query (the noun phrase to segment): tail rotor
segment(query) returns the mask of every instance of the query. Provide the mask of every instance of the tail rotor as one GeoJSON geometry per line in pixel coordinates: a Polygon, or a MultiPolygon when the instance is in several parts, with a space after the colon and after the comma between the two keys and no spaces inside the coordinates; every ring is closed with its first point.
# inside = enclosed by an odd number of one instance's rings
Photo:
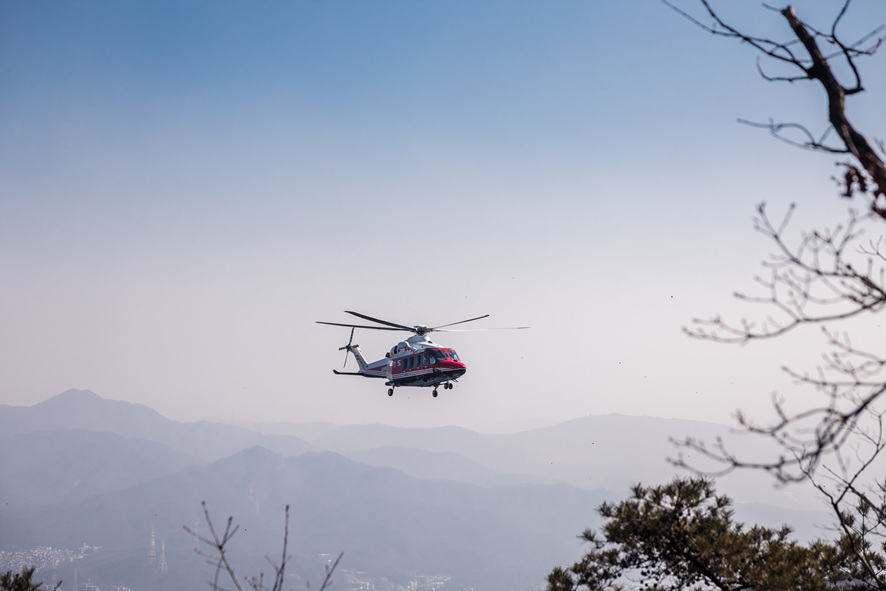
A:
{"type": "Polygon", "coordinates": [[[349,355],[348,355],[352,349],[352,343],[355,329],[353,326],[352,328],[348,344],[345,346],[338,349],[341,350],[345,350],[346,354],[344,362],[343,369],[346,368],[347,362],[349,355]]]}

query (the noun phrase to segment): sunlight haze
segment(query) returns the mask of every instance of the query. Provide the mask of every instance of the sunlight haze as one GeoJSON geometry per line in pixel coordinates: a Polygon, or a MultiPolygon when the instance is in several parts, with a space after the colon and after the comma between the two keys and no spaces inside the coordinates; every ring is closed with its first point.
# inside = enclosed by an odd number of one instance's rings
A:
{"type": "MultiPolygon", "coordinates": [[[[681,332],[695,317],[761,315],[731,298],[734,291],[750,292],[770,245],[752,229],[756,204],[765,201],[776,220],[796,201],[795,228],[836,223],[848,206],[831,182],[834,158],[785,145],[735,119],[823,122],[820,90],[810,84],[772,84],[759,78],[753,50],[706,34],[659,2],[520,2],[6,2],[0,5],[0,137],[0,403],[29,406],[72,388],[90,389],[105,398],[143,403],[176,420],[378,423],[401,426],[456,425],[483,431],[508,431],[609,412],[729,423],[736,408],[767,418],[771,392],[791,390],[779,366],[815,367],[818,336],[739,347],[696,341],[681,332]],[[440,325],[489,313],[471,328],[531,326],[531,330],[433,334],[433,340],[456,349],[467,366],[466,376],[435,399],[428,388],[400,388],[391,399],[381,381],[332,375],[342,364],[350,330],[314,322],[352,322],[345,309],[404,324],[440,325]]],[[[884,69],[871,67],[865,84],[870,93],[849,99],[849,116],[866,128],[883,129],[884,69]]],[[[407,335],[358,329],[354,339],[374,361],[407,335]]],[[[782,24],[763,8],[743,13],[758,15],[763,34],[782,24]]],[[[799,5],[813,21],[821,6],[799,5]]]]}

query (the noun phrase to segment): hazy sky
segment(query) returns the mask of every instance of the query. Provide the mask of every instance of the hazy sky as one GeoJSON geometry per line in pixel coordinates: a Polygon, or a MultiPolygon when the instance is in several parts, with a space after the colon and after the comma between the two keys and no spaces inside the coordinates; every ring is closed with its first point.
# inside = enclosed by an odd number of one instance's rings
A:
{"type": "MultiPolygon", "coordinates": [[[[488,430],[611,412],[727,422],[738,406],[765,417],[771,391],[790,387],[777,370],[783,361],[810,368],[818,357],[806,338],[741,348],[693,341],[680,332],[692,317],[723,313],[759,315],[732,302],[733,290],[749,291],[769,246],[752,228],[754,206],[765,200],[776,218],[797,200],[796,224],[840,220],[847,205],[835,196],[833,159],[788,147],[735,119],[803,121],[823,131],[823,92],[809,84],[768,84],[759,78],[752,49],[705,34],[656,0],[285,2],[111,0],[99,2],[2,2],[0,11],[0,403],[30,405],[70,388],[89,388],[104,397],[143,403],[174,419],[370,422],[417,426],[450,424],[488,430]],[[458,349],[469,370],[453,391],[402,388],[390,399],[381,381],[334,376],[349,330],[315,324],[316,320],[348,322],[347,309],[407,324],[442,324],[489,313],[476,327],[532,325],[531,331],[441,334],[434,340],[458,349]]],[[[850,98],[850,117],[863,129],[884,133],[886,78],[882,55],[866,61],[868,94],[850,98]]],[[[789,38],[779,16],[754,2],[730,3],[730,18],[761,33],[789,38]]],[[[380,358],[398,339],[398,333],[358,331],[356,338],[368,358],[380,358]]],[[[862,32],[882,10],[882,2],[858,0],[844,30],[862,32]]],[[[819,3],[797,2],[800,15],[823,25],[831,20],[819,3]]]]}

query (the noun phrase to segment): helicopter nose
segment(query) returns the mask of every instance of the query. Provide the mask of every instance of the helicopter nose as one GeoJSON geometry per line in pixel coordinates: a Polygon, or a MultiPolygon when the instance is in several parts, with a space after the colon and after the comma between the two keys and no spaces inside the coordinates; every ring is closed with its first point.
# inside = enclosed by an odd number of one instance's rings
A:
{"type": "Polygon", "coordinates": [[[466,365],[461,361],[450,360],[446,360],[440,363],[441,369],[454,370],[460,370],[463,374],[466,370],[466,365]]]}

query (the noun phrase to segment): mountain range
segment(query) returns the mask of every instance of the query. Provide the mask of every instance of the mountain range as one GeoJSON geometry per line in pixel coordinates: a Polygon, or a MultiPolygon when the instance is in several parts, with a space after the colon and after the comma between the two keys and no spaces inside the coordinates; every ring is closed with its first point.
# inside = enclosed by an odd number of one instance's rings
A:
{"type": "MultiPolygon", "coordinates": [[[[247,428],[209,422],[183,423],[170,420],[142,405],[105,399],[89,391],[71,390],[31,407],[0,406],[0,570],[16,567],[16,558],[38,564],[46,578],[133,589],[192,589],[202,587],[213,572],[195,552],[196,541],[182,526],[207,534],[203,500],[216,527],[223,528],[229,515],[241,526],[229,547],[241,573],[252,575],[272,570],[263,556],[279,556],[285,506],[291,506],[289,537],[291,587],[298,588],[308,579],[321,579],[324,565],[342,551],[345,556],[335,577],[337,589],[398,589],[432,577],[437,589],[542,589],[545,575],[554,566],[570,563],[582,554],[578,533],[600,524],[595,509],[603,501],[624,498],[631,483],[662,483],[678,472],[666,459],[675,454],[668,437],[690,435],[707,440],[730,436],[726,427],[708,423],[613,415],[586,417],[544,428],[505,435],[486,435],[458,427],[411,429],[379,425],[279,424],[247,428]]],[[[797,489],[777,490],[761,475],[745,472],[717,483],[736,499],[739,518],[768,525],[794,522],[802,539],[822,535],[814,526],[828,523],[814,496],[797,489]]],[[[742,443],[750,454],[765,452],[742,443]]]]}

